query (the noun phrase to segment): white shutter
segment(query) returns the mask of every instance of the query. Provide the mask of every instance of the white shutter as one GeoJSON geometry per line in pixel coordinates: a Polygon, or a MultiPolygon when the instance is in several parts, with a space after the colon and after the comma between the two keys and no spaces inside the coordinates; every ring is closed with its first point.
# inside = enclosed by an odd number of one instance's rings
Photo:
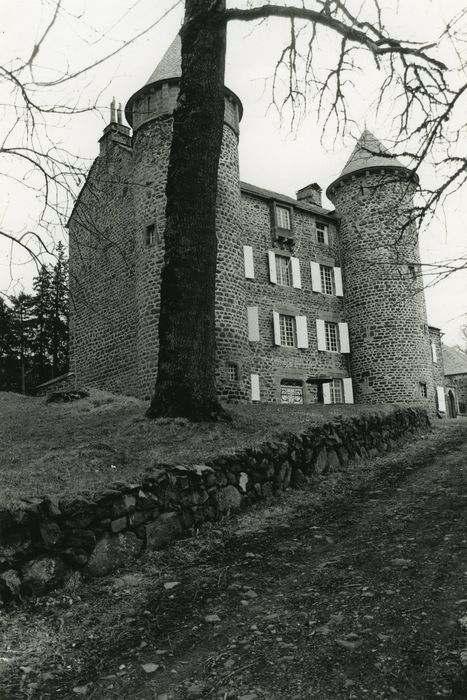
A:
{"type": "Polygon", "coordinates": [[[436,346],[434,342],[431,343],[432,359],[434,363],[437,363],[437,351],[436,346]]]}
{"type": "Polygon", "coordinates": [[[336,296],[341,297],[343,297],[342,273],[340,267],[334,267],[334,272],[335,292],[336,296]]]}
{"type": "Polygon", "coordinates": [[[438,410],[441,412],[446,412],[446,406],[444,388],[445,387],[439,386],[436,387],[437,396],[438,410]]]}
{"type": "Polygon", "coordinates": [[[247,306],[248,332],[248,339],[252,342],[256,342],[260,340],[259,329],[259,325],[258,306],[247,306]]]}
{"type": "Polygon", "coordinates": [[[343,379],[344,402],[347,404],[353,404],[354,402],[353,392],[352,379],[348,377],[343,379]]]}
{"type": "Polygon", "coordinates": [[[330,383],[324,383],[323,386],[323,403],[326,404],[331,404],[331,388],[330,383]]]}
{"type": "Polygon", "coordinates": [[[244,255],[244,261],[245,277],[250,279],[254,279],[255,275],[254,274],[254,266],[253,247],[244,245],[243,247],[244,255]]]}
{"type": "Polygon", "coordinates": [[[300,264],[299,259],[295,257],[290,258],[292,277],[292,284],[294,288],[301,288],[301,281],[300,264]]]}
{"type": "Polygon", "coordinates": [[[348,324],[345,322],[338,323],[339,333],[340,353],[350,353],[349,333],[348,328],[348,324]]]}
{"type": "Polygon", "coordinates": [[[270,282],[275,284],[277,283],[276,264],[276,257],[274,252],[269,250],[268,254],[269,264],[269,272],[270,282]]]}
{"type": "Polygon", "coordinates": [[[326,351],[325,323],[324,320],[318,319],[316,320],[317,340],[318,350],[322,351],[326,351]]]}
{"type": "Polygon", "coordinates": [[[307,320],[306,316],[296,316],[295,319],[296,323],[297,345],[298,348],[309,348],[308,337],[307,324],[307,320]]]}
{"type": "Polygon", "coordinates": [[[327,245],[329,245],[329,229],[327,225],[324,228],[324,243],[327,245]]]}
{"type": "Polygon", "coordinates": [[[259,375],[257,374],[252,374],[250,375],[251,379],[251,400],[254,401],[260,401],[260,394],[259,375]]]}
{"type": "Polygon", "coordinates": [[[311,272],[312,286],[312,290],[315,292],[322,293],[321,276],[319,263],[314,262],[310,262],[311,272]]]}
{"type": "Polygon", "coordinates": [[[273,311],[273,319],[274,337],[274,341],[275,345],[280,345],[281,343],[280,336],[280,332],[279,313],[275,311],[273,311]]]}

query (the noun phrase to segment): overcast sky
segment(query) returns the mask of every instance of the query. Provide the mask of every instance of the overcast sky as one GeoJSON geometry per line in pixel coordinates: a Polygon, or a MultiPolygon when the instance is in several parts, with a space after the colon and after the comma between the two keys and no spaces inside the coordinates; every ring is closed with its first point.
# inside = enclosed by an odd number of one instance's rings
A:
{"type": "MultiPolygon", "coordinates": [[[[355,122],[346,136],[337,135],[334,125],[322,136],[321,126],[317,124],[316,104],[307,104],[307,114],[293,130],[288,112],[281,119],[271,104],[271,78],[281,48],[288,39],[289,25],[283,20],[273,20],[259,25],[236,23],[229,27],[226,83],[242,100],[244,108],[240,137],[240,179],[292,196],[305,185],[316,180],[324,189],[341,171],[365,125],[385,144],[390,146],[392,118],[397,105],[386,103],[377,118],[374,101],[378,76],[372,63],[364,62],[360,73],[355,74],[349,107],[355,122]]],[[[144,36],[104,63],[56,89],[42,88],[35,93],[42,104],[97,105],[98,110],[55,120],[49,129],[52,139],[80,157],[89,166],[98,151],[98,140],[109,116],[109,105],[113,95],[124,104],[133,92],[144,84],[179,29],[182,17],[182,8],[180,4],[144,36]]],[[[160,17],[174,4],[171,0],[63,0],[62,9],[37,58],[33,78],[37,81],[49,80],[65,72],[78,70],[118,48],[160,17]]],[[[0,0],[1,20],[0,65],[11,67],[17,59],[29,56],[36,40],[50,20],[56,0],[0,0]]],[[[420,241],[423,262],[432,263],[467,255],[467,211],[460,194],[453,196],[420,241]]],[[[405,38],[424,41],[435,39],[448,19],[464,6],[463,0],[412,0],[408,3],[399,3],[398,15],[387,16],[392,30],[405,38]]],[[[426,294],[429,322],[444,329],[447,344],[459,343],[458,328],[467,318],[467,271],[462,271],[429,289],[426,294]]],[[[13,232],[34,229],[41,205],[37,194],[4,174],[11,175],[10,163],[4,159],[0,161],[0,228],[13,232]]],[[[22,283],[28,286],[35,269],[28,264],[9,265],[10,249],[0,245],[0,290],[17,293],[22,283]]],[[[2,141],[12,124],[11,91],[0,85],[0,132],[2,141]]],[[[336,44],[325,35],[320,47],[319,61],[322,69],[335,64],[336,44]]],[[[422,180],[433,183],[435,175],[428,166],[421,172],[422,180]]],[[[452,57],[450,44],[441,47],[447,59],[452,57]]],[[[374,7],[373,0],[363,0],[370,13],[374,7]]],[[[25,263],[25,257],[17,254],[15,261],[25,263]]],[[[228,5],[245,6],[246,2],[240,1],[228,5]]],[[[396,3],[387,1],[382,5],[395,7],[396,3]]],[[[23,172],[17,176],[31,178],[31,174],[23,172]]]]}

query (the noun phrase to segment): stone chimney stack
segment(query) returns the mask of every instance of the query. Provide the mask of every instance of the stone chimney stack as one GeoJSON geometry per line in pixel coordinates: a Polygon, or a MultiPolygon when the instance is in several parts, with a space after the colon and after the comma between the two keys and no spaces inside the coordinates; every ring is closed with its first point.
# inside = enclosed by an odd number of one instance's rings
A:
{"type": "Polygon", "coordinates": [[[131,148],[131,135],[130,128],[126,126],[122,123],[122,112],[121,103],[116,109],[116,103],[115,98],[113,98],[110,107],[110,122],[104,129],[102,137],[99,141],[100,145],[100,155],[107,153],[114,143],[118,143],[131,148]]]}
{"type": "Polygon", "coordinates": [[[296,194],[297,200],[305,203],[317,206],[322,207],[322,189],[317,183],[313,183],[300,189],[296,194]]]}

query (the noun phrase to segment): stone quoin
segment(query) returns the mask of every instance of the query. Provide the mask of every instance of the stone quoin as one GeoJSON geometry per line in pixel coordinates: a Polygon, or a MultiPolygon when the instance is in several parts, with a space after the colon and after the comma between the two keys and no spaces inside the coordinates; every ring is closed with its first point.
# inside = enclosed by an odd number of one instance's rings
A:
{"type": "MultiPolygon", "coordinates": [[[[406,221],[419,180],[365,129],[340,177],[326,189],[335,211],[322,207],[320,187],[315,182],[299,190],[296,199],[239,181],[238,140],[243,107],[238,97],[225,87],[224,135],[220,160],[217,214],[218,257],[216,287],[217,388],[220,399],[227,402],[342,403],[416,403],[433,411],[445,412],[444,377],[439,329],[427,325],[416,229],[406,221]]],[[[100,153],[92,166],[69,221],[71,310],[70,327],[71,368],[76,386],[90,386],[149,399],[154,386],[157,369],[160,280],[164,254],[165,189],[172,130],[172,115],[177,99],[181,71],[180,42],[178,35],[145,85],[130,98],[124,112],[130,127],[123,125],[122,109],[112,105],[111,119],[100,140],[100,153]]]]}

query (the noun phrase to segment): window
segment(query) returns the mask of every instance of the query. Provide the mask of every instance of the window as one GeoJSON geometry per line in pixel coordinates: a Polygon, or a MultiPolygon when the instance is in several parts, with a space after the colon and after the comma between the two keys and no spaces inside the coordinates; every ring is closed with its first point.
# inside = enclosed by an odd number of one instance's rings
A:
{"type": "Polygon", "coordinates": [[[301,288],[301,279],[300,262],[298,258],[292,256],[288,256],[277,254],[273,251],[268,251],[269,265],[269,271],[270,283],[277,284],[284,286],[292,286],[299,289],[301,288]]]}
{"type": "Polygon", "coordinates": [[[411,264],[413,265],[408,265],[408,268],[409,274],[413,280],[416,280],[417,276],[417,271],[415,265],[411,264]]]}
{"type": "Polygon", "coordinates": [[[344,403],[344,398],[343,383],[341,379],[334,379],[330,384],[330,389],[331,403],[335,404],[344,403]]]}
{"type": "Polygon", "coordinates": [[[427,384],[423,382],[420,382],[419,385],[419,392],[421,397],[423,398],[427,398],[428,394],[427,393],[427,384]]]}
{"type": "Polygon", "coordinates": [[[333,295],[334,293],[334,271],[332,267],[323,265],[320,265],[321,288],[324,294],[333,295]]]}
{"type": "Polygon", "coordinates": [[[281,229],[291,230],[291,213],[289,208],[280,206],[276,206],[275,208],[276,222],[276,226],[281,229]]]}
{"type": "Polygon", "coordinates": [[[303,385],[302,381],[298,380],[291,380],[283,379],[281,383],[280,391],[281,403],[294,404],[303,404],[303,385]]]}
{"type": "Polygon", "coordinates": [[[238,367],[235,363],[230,363],[228,366],[228,377],[229,381],[233,382],[238,381],[239,376],[238,375],[238,367]]]}
{"type": "Polygon", "coordinates": [[[296,345],[295,317],[289,315],[279,314],[280,343],[282,346],[293,347],[296,345]]]}
{"type": "Polygon", "coordinates": [[[276,274],[277,284],[285,286],[291,286],[291,259],[288,257],[277,255],[275,256],[276,268],[276,274]]]}
{"type": "Polygon", "coordinates": [[[338,331],[336,323],[325,322],[325,332],[326,346],[326,350],[333,352],[338,352],[338,331]]]}
{"type": "Polygon", "coordinates": [[[329,245],[329,241],[328,226],[321,222],[316,222],[317,240],[318,243],[329,245]]]}
{"type": "Polygon", "coordinates": [[[156,230],[155,225],[154,223],[147,226],[146,225],[145,236],[145,241],[147,246],[151,246],[155,244],[156,240],[156,230]]]}

